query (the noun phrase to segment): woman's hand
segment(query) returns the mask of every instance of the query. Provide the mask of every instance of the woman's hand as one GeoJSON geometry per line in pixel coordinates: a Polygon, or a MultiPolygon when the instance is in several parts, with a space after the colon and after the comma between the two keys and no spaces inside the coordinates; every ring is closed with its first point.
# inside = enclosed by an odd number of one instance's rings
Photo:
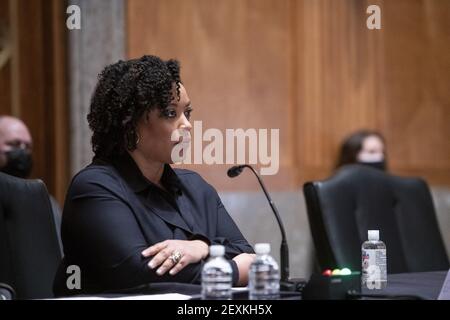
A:
{"type": "Polygon", "coordinates": [[[147,257],[154,256],[147,265],[152,269],[158,268],[156,272],[160,276],[164,274],[168,271],[170,275],[174,275],[180,271],[189,264],[198,262],[205,258],[208,254],[208,246],[204,241],[198,240],[165,240],[167,241],[160,242],[142,251],[142,256],[147,257]],[[177,259],[177,253],[180,258],[181,259],[177,259]]]}
{"type": "Polygon", "coordinates": [[[238,286],[246,286],[248,282],[248,274],[251,263],[252,263],[256,256],[255,254],[242,253],[234,257],[233,260],[236,262],[239,272],[238,286]]]}

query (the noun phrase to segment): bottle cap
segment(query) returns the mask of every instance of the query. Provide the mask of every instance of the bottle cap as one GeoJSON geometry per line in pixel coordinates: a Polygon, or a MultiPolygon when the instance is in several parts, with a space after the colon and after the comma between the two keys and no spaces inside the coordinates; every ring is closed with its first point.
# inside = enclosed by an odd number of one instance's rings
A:
{"type": "Polygon", "coordinates": [[[271,250],[270,244],[268,243],[259,243],[255,244],[255,250],[256,254],[269,254],[271,250]]]}
{"type": "Polygon", "coordinates": [[[213,245],[209,247],[210,255],[211,256],[217,257],[219,256],[223,256],[225,252],[225,247],[222,245],[213,245]]]}
{"type": "Polygon", "coordinates": [[[368,240],[371,241],[379,241],[379,230],[368,230],[368,240]]]}

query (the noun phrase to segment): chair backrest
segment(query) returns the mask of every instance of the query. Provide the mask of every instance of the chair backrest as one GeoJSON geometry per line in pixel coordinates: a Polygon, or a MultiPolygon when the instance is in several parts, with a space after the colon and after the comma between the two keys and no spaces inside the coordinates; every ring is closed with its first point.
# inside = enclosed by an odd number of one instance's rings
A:
{"type": "Polygon", "coordinates": [[[55,227],[55,223],[46,187],[41,180],[25,180],[0,173],[0,281],[10,285],[16,292],[18,299],[53,298],[52,286],[54,277],[61,258],[61,253],[55,227]]]}
{"type": "Polygon", "coordinates": [[[318,261],[321,268],[349,267],[353,270],[361,270],[361,245],[367,238],[367,230],[374,229],[380,230],[380,240],[386,243],[387,250],[388,272],[395,273],[445,270],[449,269],[449,262],[440,233],[434,207],[428,186],[422,179],[393,176],[382,171],[363,165],[347,165],[327,180],[305,183],[304,189],[309,221],[318,261]]]}

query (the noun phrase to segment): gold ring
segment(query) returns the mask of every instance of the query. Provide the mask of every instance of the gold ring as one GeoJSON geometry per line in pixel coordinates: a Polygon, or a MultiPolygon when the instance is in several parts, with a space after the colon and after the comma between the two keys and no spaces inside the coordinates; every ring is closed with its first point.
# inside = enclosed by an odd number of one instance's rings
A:
{"type": "Polygon", "coordinates": [[[180,261],[180,260],[182,256],[182,254],[178,251],[174,251],[170,257],[169,257],[175,265],[176,264],[180,261]]]}

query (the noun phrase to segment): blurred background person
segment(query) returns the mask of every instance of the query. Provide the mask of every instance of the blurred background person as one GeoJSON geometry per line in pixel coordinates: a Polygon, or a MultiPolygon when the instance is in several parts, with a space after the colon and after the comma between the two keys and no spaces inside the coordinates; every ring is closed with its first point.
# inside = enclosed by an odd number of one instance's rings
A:
{"type": "Polygon", "coordinates": [[[367,165],[382,170],[387,170],[386,149],[386,145],[384,137],[379,132],[372,130],[367,130],[363,129],[355,132],[349,135],[343,142],[341,146],[337,163],[335,168],[337,169],[344,165],[358,163],[367,165]]]}
{"type": "Polygon", "coordinates": [[[7,174],[22,178],[28,178],[30,175],[32,167],[32,159],[31,155],[32,147],[32,138],[27,127],[20,119],[9,116],[0,116],[0,171],[1,171],[7,174]]]}
{"type": "MultiPolygon", "coordinates": [[[[33,163],[32,158],[32,153],[33,143],[31,135],[27,127],[23,121],[15,117],[3,115],[4,116],[0,116],[0,171],[13,176],[26,179],[30,177],[33,163]]],[[[56,226],[58,237],[60,236],[61,214],[61,210],[59,204],[51,194],[49,196],[56,226]]]]}

